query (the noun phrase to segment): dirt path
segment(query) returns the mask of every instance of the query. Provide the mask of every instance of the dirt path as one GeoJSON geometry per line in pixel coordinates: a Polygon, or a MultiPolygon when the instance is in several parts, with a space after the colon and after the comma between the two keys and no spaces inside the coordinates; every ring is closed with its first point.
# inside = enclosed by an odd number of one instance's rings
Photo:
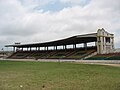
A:
{"type": "Polygon", "coordinates": [[[6,59],[4,60],[17,61],[30,61],[43,62],[72,62],[76,63],[89,64],[94,64],[103,65],[107,65],[111,66],[120,67],[120,60],[69,60],[55,59],[37,59],[39,60],[31,59],[6,59]]]}
{"type": "Polygon", "coordinates": [[[102,64],[100,65],[105,65],[117,67],[120,67],[120,64],[102,64]]]}

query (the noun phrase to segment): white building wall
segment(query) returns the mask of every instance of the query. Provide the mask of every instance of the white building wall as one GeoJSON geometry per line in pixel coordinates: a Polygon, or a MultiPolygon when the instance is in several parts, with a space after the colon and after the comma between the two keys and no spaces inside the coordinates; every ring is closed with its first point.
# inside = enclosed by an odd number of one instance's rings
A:
{"type": "Polygon", "coordinates": [[[113,52],[114,48],[114,35],[107,32],[102,28],[103,29],[98,29],[97,34],[97,50],[98,54],[102,54],[109,53],[113,52]],[[106,42],[106,40],[107,40],[107,41],[106,42]]]}

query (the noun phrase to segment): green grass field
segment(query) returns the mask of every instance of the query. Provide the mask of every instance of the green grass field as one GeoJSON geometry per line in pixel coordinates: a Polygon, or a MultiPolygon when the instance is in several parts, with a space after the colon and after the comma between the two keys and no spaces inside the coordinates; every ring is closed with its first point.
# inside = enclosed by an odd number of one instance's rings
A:
{"type": "Polygon", "coordinates": [[[75,63],[70,63],[46,62],[26,62],[8,61],[0,61],[0,90],[120,90],[120,67],[116,67],[99,65],[77,64],[75,63]]]}

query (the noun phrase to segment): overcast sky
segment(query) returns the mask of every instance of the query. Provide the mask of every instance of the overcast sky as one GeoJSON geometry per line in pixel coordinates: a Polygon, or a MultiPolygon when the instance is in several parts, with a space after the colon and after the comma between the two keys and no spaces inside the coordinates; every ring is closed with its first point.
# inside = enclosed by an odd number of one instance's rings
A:
{"type": "Polygon", "coordinates": [[[15,42],[28,43],[35,43],[60,39],[76,35],[79,35],[87,33],[91,33],[96,32],[98,28],[103,28],[109,32],[115,34],[115,45],[117,48],[120,47],[120,0],[0,0],[0,48],[4,47],[4,45],[9,44],[14,44],[15,42]]]}

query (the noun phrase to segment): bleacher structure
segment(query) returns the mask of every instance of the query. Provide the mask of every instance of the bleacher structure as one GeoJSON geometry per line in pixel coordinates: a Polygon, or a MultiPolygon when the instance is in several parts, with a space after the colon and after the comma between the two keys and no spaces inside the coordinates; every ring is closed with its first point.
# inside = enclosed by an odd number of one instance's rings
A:
{"type": "Polygon", "coordinates": [[[120,60],[120,51],[119,53],[115,53],[103,54],[98,54],[89,58],[85,59],[88,60],[120,60]]]}
{"type": "Polygon", "coordinates": [[[13,47],[13,49],[14,53],[10,56],[7,58],[18,59],[91,59],[113,59],[117,58],[116,59],[120,58],[120,57],[118,57],[120,54],[114,54],[114,34],[111,34],[106,31],[102,28],[103,29],[98,29],[97,33],[86,34],[84,35],[78,35],[63,39],[49,42],[38,43],[32,44],[21,44],[7,45],[4,47],[13,47]],[[106,57],[104,58],[99,58],[101,57],[106,57]],[[118,55],[117,56],[117,57],[114,56],[118,55]],[[90,44],[92,45],[87,45],[90,44]],[[110,54],[110,58],[109,56],[110,54]]]}

